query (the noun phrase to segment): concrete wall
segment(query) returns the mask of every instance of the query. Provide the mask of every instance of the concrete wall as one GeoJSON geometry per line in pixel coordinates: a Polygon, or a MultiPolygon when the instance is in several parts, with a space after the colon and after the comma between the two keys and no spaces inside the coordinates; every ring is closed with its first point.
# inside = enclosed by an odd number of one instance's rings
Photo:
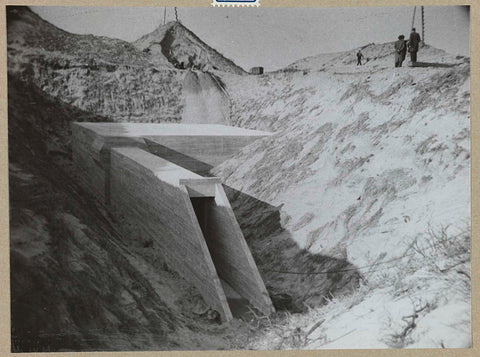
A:
{"type": "Polygon", "coordinates": [[[223,189],[220,179],[201,176],[191,171],[200,166],[208,168],[216,165],[249,143],[268,134],[239,128],[203,125],[149,125],[76,123],[72,128],[73,135],[72,140],[73,158],[83,185],[102,201],[116,218],[126,234],[137,234],[145,239],[155,240],[162,249],[162,254],[169,266],[197,287],[207,304],[220,313],[223,320],[230,320],[232,316],[219,276],[262,312],[268,314],[274,309],[254,261],[223,189]]]}
{"type": "Polygon", "coordinates": [[[188,169],[198,173],[206,173],[213,167],[221,163],[252,142],[272,134],[264,132],[220,125],[199,124],[149,124],[127,123],[72,123],[72,147],[74,164],[79,169],[80,179],[84,187],[108,204],[109,198],[109,176],[110,148],[115,147],[133,146],[143,148],[154,153],[159,156],[188,169]]]}
{"type": "Polygon", "coordinates": [[[219,312],[224,320],[228,320],[232,318],[230,310],[218,276],[192,206],[186,186],[178,184],[178,178],[187,176],[192,177],[185,169],[179,167],[149,153],[137,148],[114,148],[111,154],[111,209],[115,216],[125,224],[129,224],[132,230],[136,230],[145,237],[149,237],[155,240],[162,248],[163,255],[169,266],[178,272],[187,280],[197,287],[207,304],[219,312]]]}
{"type": "Polygon", "coordinates": [[[205,172],[225,161],[237,153],[245,146],[260,138],[257,136],[251,136],[231,134],[227,136],[204,136],[200,135],[196,136],[161,136],[153,137],[145,136],[145,142],[149,151],[159,156],[195,172],[205,172]]]}
{"type": "Polygon", "coordinates": [[[110,196],[110,152],[112,147],[135,147],[146,148],[144,141],[141,137],[135,136],[123,136],[120,134],[117,136],[104,136],[92,129],[87,125],[93,123],[72,123],[72,138],[71,140],[73,161],[79,175],[79,179],[83,187],[99,198],[103,203],[108,203],[110,196]]]}
{"type": "Polygon", "coordinates": [[[209,204],[209,208],[206,215],[206,220],[204,236],[217,271],[218,275],[230,285],[240,295],[245,298],[255,307],[267,315],[274,311],[272,303],[244,237],[242,232],[237,222],[233,211],[221,184],[217,183],[215,186],[216,191],[214,200],[209,204]]]}

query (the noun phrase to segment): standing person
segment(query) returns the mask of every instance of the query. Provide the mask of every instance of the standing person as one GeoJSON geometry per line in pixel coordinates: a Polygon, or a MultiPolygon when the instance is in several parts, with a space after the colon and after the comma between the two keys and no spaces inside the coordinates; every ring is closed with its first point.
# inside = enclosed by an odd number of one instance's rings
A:
{"type": "Polygon", "coordinates": [[[419,44],[421,41],[420,35],[417,33],[415,28],[412,28],[412,32],[411,32],[408,45],[412,63],[418,62],[417,61],[417,53],[419,49],[419,44]]]}
{"type": "Polygon", "coordinates": [[[359,50],[356,55],[357,55],[357,66],[360,65],[362,65],[362,61],[361,63],[362,58],[364,58],[363,54],[362,54],[361,50],[359,50]]]}
{"type": "Polygon", "coordinates": [[[404,39],[405,37],[404,35],[400,35],[394,45],[395,51],[395,67],[402,67],[402,62],[404,61],[406,54],[406,43],[404,39]]]}
{"type": "Polygon", "coordinates": [[[404,47],[402,53],[402,63],[405,60],[408,47],[408,41],[403,38],[406,38],[402,35],[401,35],[404,42],[404,47]]]}

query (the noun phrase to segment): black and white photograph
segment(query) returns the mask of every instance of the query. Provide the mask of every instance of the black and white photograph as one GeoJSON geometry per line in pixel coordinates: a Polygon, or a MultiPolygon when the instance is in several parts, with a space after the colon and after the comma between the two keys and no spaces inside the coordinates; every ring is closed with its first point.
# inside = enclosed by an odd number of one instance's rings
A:
{"type": "Polygon", "coordinates": [[[7,40],[9,256],[11,352],[174,351],[245,350],[472,349],[471,298],[470,6],[265,7],[257,0],[214,0],[213,6],[196,7],[90,6],[6,6],[7,40]]]}

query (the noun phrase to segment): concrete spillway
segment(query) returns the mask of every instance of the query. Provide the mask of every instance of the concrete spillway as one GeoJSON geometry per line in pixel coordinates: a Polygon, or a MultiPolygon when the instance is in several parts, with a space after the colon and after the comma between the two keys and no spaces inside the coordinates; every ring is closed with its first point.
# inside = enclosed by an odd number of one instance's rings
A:
{"type": "Polygon", "coordinates": [[[72,146],[74,163],[78,169],[84,186],[103,200],[112,214],[132,230],[159,243],[165,260],[172,268],[197,287],[207,304],[220,313],[223,320],[230,320],[232,316],[220,279],[224,280],[240,295],[261,311],[267,314],[275,310],[226,196],[219,178],[203,177],[193,171],[199,172],[216,165],[253,141],[271,134],[219,125],[145,124],[74,123],[72,129],[72,146]]]}

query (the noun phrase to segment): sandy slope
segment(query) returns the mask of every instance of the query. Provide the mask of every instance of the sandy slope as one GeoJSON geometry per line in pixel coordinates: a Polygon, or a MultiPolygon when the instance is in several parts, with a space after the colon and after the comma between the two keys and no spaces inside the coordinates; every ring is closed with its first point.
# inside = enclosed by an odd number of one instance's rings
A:
{"type": "MultiPolygon", "coordinates": [[[[393,69],[391,44],[368,46],[363,52],[371,59],[365,67],[355,67],[352,53],[325,55],[300,61],[285,70],[256,77],[243,78],[227,75],[221,75],[233,100],[233,122],[238,126],[273,131],[276,135],[252,144],[234,158],[214,169],[213,173],[223,178],[228,185],[269,204],[281,207],[282,226],[300,246],[310,252],[345,260],[357,266],[371,288],[380,274],[386,274],[394,264],[388,264],[370,273],[372,263],[384,264],[405,254],[414,240],[424,236],[430,228],[437,231],[446,226],[446,234],[453,235],[468,229],[470,213],[469,167],[470,163],[469,132],[469,60],[428,47],[418,54],[425,67],[393,69]]],[[[396,345],[383,339],[381,306],[393,306],[392,295],[396,292],[393,288],[369,293],[381,295],[368,298],[364,307],[343,312],[326,330],[327,340],[306,347],[383,347],[396,345]],[[340,334],[360,315],[366,315],[347,337],[340,334]]],[[[468,345],[469,297],[453,293],[437,308],[452,312],[444,314],[443,325],[461,326],[452,338],[452,329],[433,327],[442,314],[432,312],[425,332],[414,336],[410,342],[403,341],[403,346],[439,347],[441,343],[451,346],[468,345]]],[[[441,284],[445,292],[449,285],[440,283],[442,277],[437,275],[436,280],[417,282],[425,300],[438,298],[427,293],[430,286],[441,284]]],[[[404,307],[390,307],[408,315],[412,305],[407,302],[404,307]]],[[[399,271],[408,264],[398,260],[395,270],[399,271]]],[[[402,296],[408,301],[412,287],[407,288],[402,296]]],[[[468,262],[463,262],[463,269],[469,270],[468,262]]]]}
{"type": "Polygon", "coordinates": [[[209,46],[188,29],[179,22],[173,21],[159,27],[151,33],[145,35],[132,43],[136,48],[147,54],[152,61],[156,62],[159,59],[165,58],[176,67],[189,68],[193,67],[199,69],[210,70],[214,69],[237,74],[245,74],[244,70],[209,46]]]}
{"type": "MultiPolygon", "coordinates": [[[[264,81],[255,91],[241,84],[235,88],[229,83],[229,93],[265,93],[257,98],[251,96],[236,104],[237,125],[275,131],[277,135],[249,147],[240,155],[214,170],[226,179],[227,184],[276,205],[283,203],[283,211],[290,216],[286,224],[301,245],[317,252],[337,250],[339,254],[346,254],[344,245],[359,241],[360,236],[368,236],[373,247],[401,240],[392,233],[405,234],[427,226],[427,221],[434,225],[451,220],[455,222],[468,215],[469,131],[468,101],[469,97],[469,65],[463,65],[453,69],[419,69],[403,68],[397,71],[387,69],[369,73],[336,74],[329,71],[305,75],[301,73],[277,74],[259,79],[264,81]],[[455,201],[451,201],[450,195],[437,195],[437,190],[444,192],[447,187],[455,201]],[[417,204],[421,196],[424,205],[417,204]]],[[[364,256],[357,248],[369,249],[363,244],[353,250],[364,256]]],[[[359,258],[358,264],[366,263],[359,258]]]]}
{"type": "Polygon", "coordinates": [[[206,72],[189,71],[185,74],[182,89],[182,93],[184,100],[184,104],[181,123],[190,124],[206,124],[204,123],[215,124],[230,125],[230,98],[219,78],[212,73],[206,72]]]}
{"type": "MultiPolygon", "coordinates": [[[[217,69],[238,74],[245,74],[242,69],[203,42],[180,23],[174,22],[161,26],[153,32],[132,43],[110,38],[90,35],[79,35],[66,32],[45,21],[25,7],[10,7],[8,13],[8,72],[39,87],[49,95],[83,110],[107,117],[116,122],[177,122],[181,120],[184,101],[182,90],[184,78],[186,73],[185,68],[217,69]],[[182,70],[178,69],[182,62],[182,70]]],[[[206,78],[202,83],[211,86],[211,78],[206,78]]],[[[222,96],[221,91],[213,95],[222,96]]],[[[211,105],[207,96],[206,103],[211,105]]],[[[219,98],[214,104],[224,99],[219,98]]]]}

